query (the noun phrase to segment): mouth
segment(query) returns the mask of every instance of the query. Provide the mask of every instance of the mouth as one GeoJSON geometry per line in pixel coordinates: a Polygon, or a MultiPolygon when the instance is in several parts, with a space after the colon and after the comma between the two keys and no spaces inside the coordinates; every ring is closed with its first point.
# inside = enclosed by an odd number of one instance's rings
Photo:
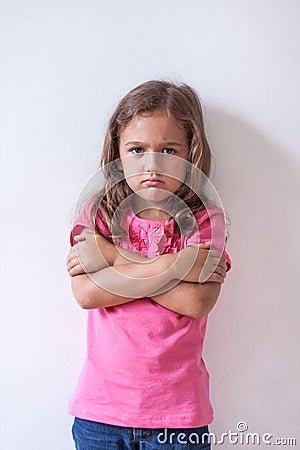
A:
{"type": "Polygon", "coordinates": [[[157,178],[149,178],[145,180],[144,179],[143,183],[150,186],[154,186],[158,184],[163,183],[163,181],[157,178]]]}

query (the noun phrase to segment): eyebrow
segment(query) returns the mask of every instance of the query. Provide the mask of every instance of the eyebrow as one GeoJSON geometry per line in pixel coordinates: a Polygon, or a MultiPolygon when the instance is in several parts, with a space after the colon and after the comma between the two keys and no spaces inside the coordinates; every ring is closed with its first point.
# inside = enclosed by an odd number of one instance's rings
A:
{"type": "MultiPolygon", "coordinates": [[[[166,145],[173,145],[182,147],[182,144],[181,144],[177,142],[169,141],[164,141],[166,142],[162,142],[161,144],[166,145]]],[[[144,143],[140,141],[130,141],[125,144],[126,145],[143,145],[144,143]]]]}

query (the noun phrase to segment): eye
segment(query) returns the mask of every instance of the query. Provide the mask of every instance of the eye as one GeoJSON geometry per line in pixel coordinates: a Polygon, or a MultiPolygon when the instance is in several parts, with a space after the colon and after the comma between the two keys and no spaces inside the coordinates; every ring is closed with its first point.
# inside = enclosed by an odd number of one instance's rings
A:
{"type": "Polygon", "coordinates": [[[143,148],[139,147],[134,148],[130,149],[130,153],[131,152],[134,154],[139,154],[143,152],[144,151],[143,148]]]}
{"type": "Polygon", "coordinates": [[[169,154],[173,154],[177,152],[173,149],[171,148],[170,148],[165,148],[164,151],[164,153],[169,154]]]}

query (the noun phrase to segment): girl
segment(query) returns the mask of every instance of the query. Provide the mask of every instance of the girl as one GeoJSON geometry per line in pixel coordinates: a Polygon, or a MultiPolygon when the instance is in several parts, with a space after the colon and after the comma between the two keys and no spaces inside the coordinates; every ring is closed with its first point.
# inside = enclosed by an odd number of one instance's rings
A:
{"type": "Polygon", "coordinates": [[[71,234],[71,247],[67,260],[73,294],[80,306],[88,310],[87,351],[84,366],[69,405],[69,413],[75,417],[72,431],[77,450],[116,449],[210,449],[208,427],[214,418],[209,396],[209,376],[202,357],[202,352],[208,314],[216,302],[227,272],[231,267],[231,261],[225,249],[224,217],[222,209],[209,201],[204,194],[203,176],[210,176],[211,154],[205,135],[201,106],[196,92],[186,84],[177,85],[166,81],[149,81],[130,91],[120,102],[110,120],[105,138],[101,164],[105,178],[101,189],[86,202],[75,220],[71,234]]]}

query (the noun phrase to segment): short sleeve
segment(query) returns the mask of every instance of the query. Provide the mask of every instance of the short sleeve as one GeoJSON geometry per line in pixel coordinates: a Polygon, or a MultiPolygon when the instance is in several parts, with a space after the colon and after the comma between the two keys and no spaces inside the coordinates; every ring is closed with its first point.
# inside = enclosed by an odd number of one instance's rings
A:
{"type": "Polygon", "coordinates": [[[195,233],[187,237],[185,246],[191,246],[196,245],[200,243],[207,242],[211,242],[211,247],[218,250],[222,253],[226,260],[227,272],[231,269],[232,264],[229,256],[225,249],[226,248],[225,229],[225,219],[224,214],[221,208],[217,207],[212,207],[212,208],[199,211],[194,215],[197,223],[198,229],[195,233]]]}
{"type": "MultiPolygon", "coordinates": [[[[73,222],[72,227],[70,234],[70,239],[71,247],[77,243],[73,238],[81,233],[83,227],[89,228],[93,230],[94,228],[90,220],[91,209],[93,204],[94,203],[90,201],[83,206],[78,214],[76,218],[73,222]]],[[[109,230],[99,207],[97,212],[96,219],[96,223],[99,230],[106,238],[110,236],[109,230]]]]}

